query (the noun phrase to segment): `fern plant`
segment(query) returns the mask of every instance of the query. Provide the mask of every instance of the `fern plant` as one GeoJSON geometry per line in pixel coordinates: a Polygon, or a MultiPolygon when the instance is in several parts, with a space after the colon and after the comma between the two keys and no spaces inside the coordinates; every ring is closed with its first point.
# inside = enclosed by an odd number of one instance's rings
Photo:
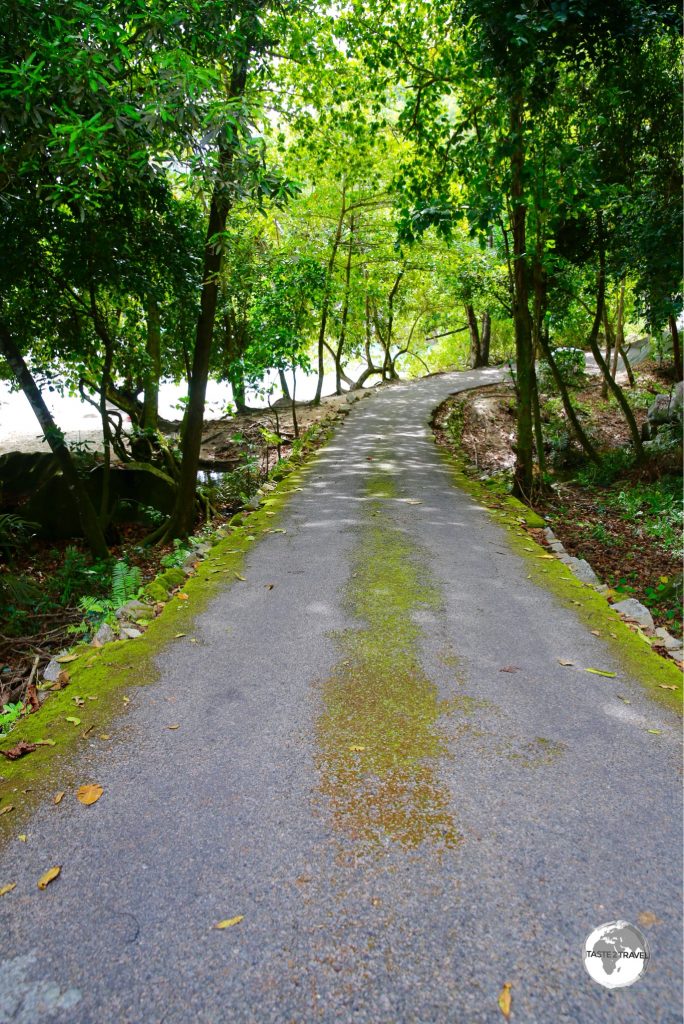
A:
{"type": "Polygon", "coordinates": [[[119,560],[115,565],[112,572],[111,595],[112,602],[116,608],[120,607],[130,600],[136,597],[142,584],[141,570],[136,566],[129,566],[125,561],[119,560]]]}

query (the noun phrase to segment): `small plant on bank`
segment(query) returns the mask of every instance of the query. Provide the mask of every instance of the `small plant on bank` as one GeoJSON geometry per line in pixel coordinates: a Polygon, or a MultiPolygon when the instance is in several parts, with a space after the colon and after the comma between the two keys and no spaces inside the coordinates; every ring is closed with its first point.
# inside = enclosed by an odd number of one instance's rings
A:
{"type": "Polygon", "coordinates": [[[0,736],[6,736],[16,722],[21,716],[24,710],[24,704],[20,702],[4,704],[0,713],[0,736]]]}

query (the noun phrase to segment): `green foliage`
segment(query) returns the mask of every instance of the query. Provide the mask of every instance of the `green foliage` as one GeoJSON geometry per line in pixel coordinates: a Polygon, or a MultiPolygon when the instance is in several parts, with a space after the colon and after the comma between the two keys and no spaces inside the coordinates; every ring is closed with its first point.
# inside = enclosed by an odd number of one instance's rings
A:
{"type": "MultiPolygon", "coordinates": [[[[584,353],[581,349],[564,347],[554,349],[553,357],[561,377],[566,386],[573,388],[580,387],[586,380],[586,358],[584,353]]],[[[556,390],[555,382],[549,366],[545,361],[540,361],[537,377],[540,389],[545,392],[556,390]]]]}
{"type": "Polygon", "coordinates": [[[20,702],[4,704],[0,712],[0,736],[6,736],[13,726],[23,713],[24,709],[24,704],[20,702]]]}
{"type": "Polygon", "coordinates": [[[173,542],[173,551],[166,554],[161,558],[160,563],[164,568],[168,568],[181,567],[191,550],[191,547],[185,542],[177,538],[173,542]]]}
{"type": "Polygon", "coordinates": [[[575,480],[584,486],[595,486],[607,487],[622,477],[634,466],[635,458],[633,451],[629,448],[619,448],[603,454],[599,465],[588,463],[576,473],[575,480]]]}
{"type": "Polygon", "coordinates": [[[7,562],[21,548],[27,545],[39,524],[30,522],[15,514],[3,513],[0,517],[0,556],[7,562]]]}
{"type": "Polygon", "coordinates": [[[120,607],[138,595],[142,582],[142,575],[138,566],[130,566],[124,561],[120,560],[113,566],[111,585],[111,596],[113,603],[116,608],[120,607]]]}

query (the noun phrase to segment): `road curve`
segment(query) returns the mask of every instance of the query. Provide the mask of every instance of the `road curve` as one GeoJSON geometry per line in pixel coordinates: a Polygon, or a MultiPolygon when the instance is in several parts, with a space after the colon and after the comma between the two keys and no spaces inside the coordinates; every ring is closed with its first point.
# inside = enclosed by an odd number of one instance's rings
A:
{"type": "Polygon", "coordinates": [[[82,778],[97,778],[106,794],[95,806],[41,807],[29,823],[27,843],[10,842],[0,856],[0,879],[23,883],[0,901],[0,1024],[173,1024],[355,1022],[374,1024],[487,1024],[504,1020],[496,999],[509,982],[515,1023],[637,1024],[681,1021],[678,728],[673,716],[651,702],[571,609],[528,579],[528,565],[508,544],[507,535],[471,497],[455,488],[426,426],[432,409],[453,391],[498,378],[493,371],[444,375],[382,390],[358,405],[311,465],[278,524],[287,532],[270,534],[250,548],[242,581],[222,590],[195,622],[197,644],[173,645],[158,654],[159,682],[130,693],[131,703],[110,750],[81,753],[82,778]],[[590,979],[582,963],[583,941],[596,926],[619,918],[637,923],[646,912],[652,956],[646,976],[629,988],[607,991],[590,979]],[[50,864],[63,864],[62,878],[40,893],[34,882],[50,864]],[[616,679],[586,674],[581,665],[615,671],[616,679]],[[241,922],[219,931],[214,923],[240,916],[241,922]]]}

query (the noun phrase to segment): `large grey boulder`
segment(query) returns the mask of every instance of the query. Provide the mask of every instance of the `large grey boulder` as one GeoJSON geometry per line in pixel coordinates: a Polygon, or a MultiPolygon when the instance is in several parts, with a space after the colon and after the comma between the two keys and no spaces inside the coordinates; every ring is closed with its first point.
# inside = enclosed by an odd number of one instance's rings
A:
{"type": "Polygon", "coordinates": [[[116,639],[117,635],[108,623],[102,623],[95,634],[92,643],[102,645],[109,643],[116,639]]]}
{"type": "Polygon", "coordinates": [[[666,394],[658,394],[649,408],[647,412],[647,418],[651,424],[667,423],[670,418],[670,396],[666,394]]]}
{"type": "Polygon", "coordinates": [[[590,584],[596,584],[601,582],[590,565],[586,560],[573,557],[567,562],[575,576],[583,582],[590,584]]]}
{"type": "Polygon", "coordinates": [[[613,609],[619,613],[622,617],[627,618],[635,622],[640,626],[649,629],[654,629],[654,621],[650,612],[646,607],[637,600],[633,598],[629,598],[614,604],[613,609]]]}

